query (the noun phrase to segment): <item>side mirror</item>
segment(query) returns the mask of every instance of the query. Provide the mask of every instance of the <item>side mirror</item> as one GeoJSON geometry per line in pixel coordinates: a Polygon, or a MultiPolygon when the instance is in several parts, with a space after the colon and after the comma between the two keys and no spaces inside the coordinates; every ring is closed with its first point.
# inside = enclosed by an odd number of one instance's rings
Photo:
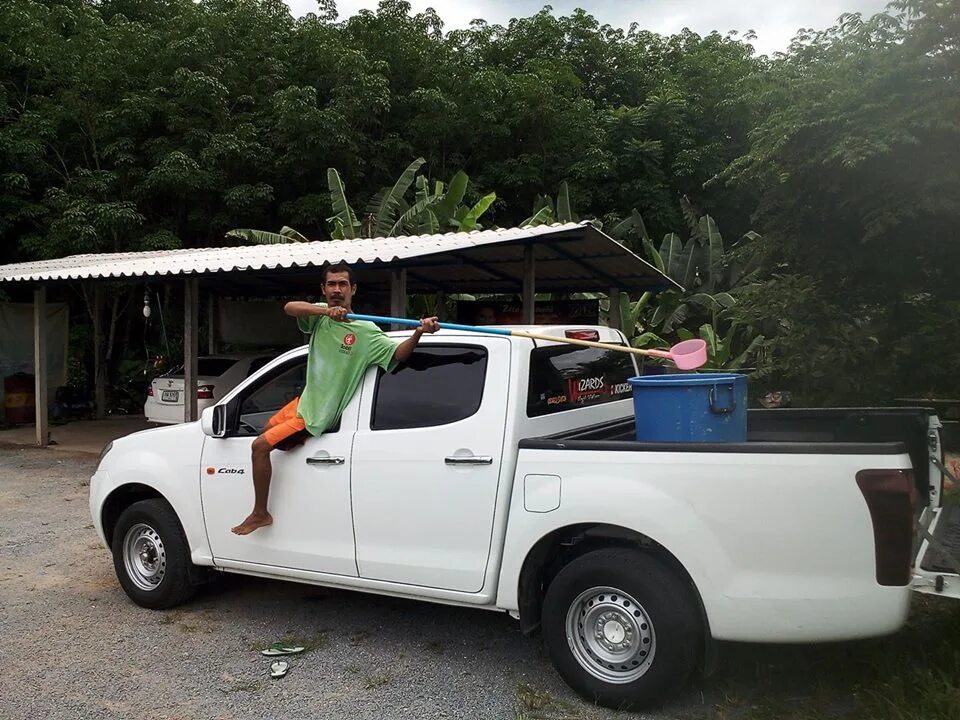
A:
{"type": "Polygon", "coordinates": [[[226,427],[225,418],[225,408],[221,405],[206,408],[202,411],[200,419],[201,428],[204,434],[213,437],[224,437],[226,427]]]}

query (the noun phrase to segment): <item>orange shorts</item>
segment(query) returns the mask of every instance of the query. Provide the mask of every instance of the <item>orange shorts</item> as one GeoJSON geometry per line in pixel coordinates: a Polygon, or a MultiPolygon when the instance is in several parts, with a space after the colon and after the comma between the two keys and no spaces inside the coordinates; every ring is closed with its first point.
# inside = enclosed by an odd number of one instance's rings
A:
{"type": "Polygon", "coordinates": [[[306,429],[304,420],[296,415],[299,401],[299,396],[283,407],[268,420],[263,435],[272,448],[287,450],[302,444],[310,434],[306,429]]]}

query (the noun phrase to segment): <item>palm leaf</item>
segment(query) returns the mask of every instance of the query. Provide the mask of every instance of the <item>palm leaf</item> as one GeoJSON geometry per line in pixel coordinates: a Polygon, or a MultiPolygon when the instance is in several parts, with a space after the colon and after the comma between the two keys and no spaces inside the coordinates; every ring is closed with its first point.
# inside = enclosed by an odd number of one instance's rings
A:
{"type": "Polygon", "coordinates": [[[344,239],[355,239],[360,225],[354,212],[347,199],[343,183],[336,169],[328,168],[327,174],[332,208],[334,212],[334,217],[338,219],[340,223],[337,227],[344,239]]]}
{"type": "Polygon", "coordinates": [[[490,193],[482,198],[474,205],[460,222],[460,230],[466,232],[476,229],[478,220],[492,204],[496,199],[496,193],[490,193]]]}

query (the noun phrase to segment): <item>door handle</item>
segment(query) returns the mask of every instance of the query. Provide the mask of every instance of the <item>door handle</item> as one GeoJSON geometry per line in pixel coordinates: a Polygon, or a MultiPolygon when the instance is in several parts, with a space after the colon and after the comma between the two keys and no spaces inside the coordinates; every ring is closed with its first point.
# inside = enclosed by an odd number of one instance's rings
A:
{"type": "Polygon", "coordinates": [[[306,464],[311,465],[341,465],[345,463],[345,458],[338,456],[327,456],[325,457],[308,457],[306,460],[306,464]]]}
{"type": "Polygon", "coordinates": [[[449,456],[445,458],[445,463],[449,465],[491,465],[494,459],[490,456],[449,456]]]}

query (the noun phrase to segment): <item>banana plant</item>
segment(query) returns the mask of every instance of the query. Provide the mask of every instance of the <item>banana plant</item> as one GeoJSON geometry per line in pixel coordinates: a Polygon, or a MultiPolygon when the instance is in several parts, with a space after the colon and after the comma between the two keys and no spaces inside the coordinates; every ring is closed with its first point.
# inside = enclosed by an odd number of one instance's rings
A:
{"type": "Polygon", "coordinates": [[[564,180],[559,187],[556,202],[548,195],[537,195],[533,208],[533,213],[521,223],[519,227],[530,227],[557,222],[562,223],[578,222],[579,218],[573,213],[568,183],[564,180]]]}
{"type": "Polygon", "coordinates": [[[225,236],[240,239],[253,244],[279,244],[297,242],[307,242],[310,240],[294,229],[287,226],[283,226],[279,233],[250,229],[236,229],[228,231],[225,236]]]}

